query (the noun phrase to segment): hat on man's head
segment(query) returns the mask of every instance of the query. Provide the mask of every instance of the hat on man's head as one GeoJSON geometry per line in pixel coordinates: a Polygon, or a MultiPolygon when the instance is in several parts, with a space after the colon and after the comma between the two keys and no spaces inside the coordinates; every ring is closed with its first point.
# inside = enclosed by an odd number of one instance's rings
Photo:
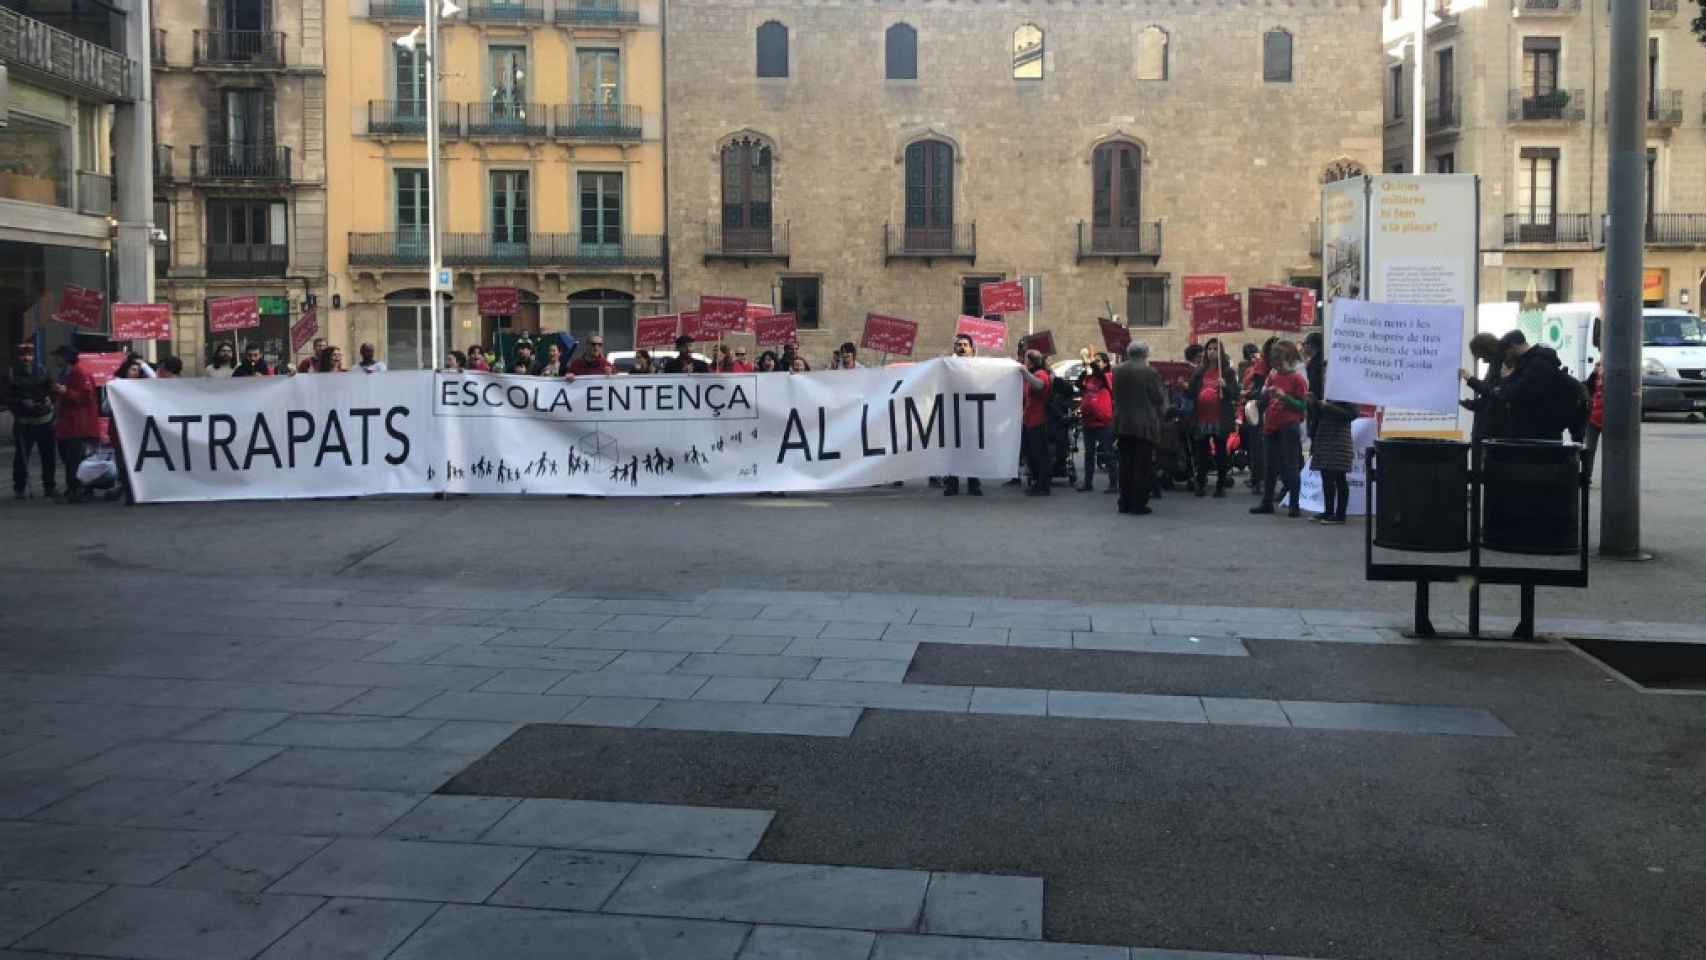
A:
{"type": "Polygon", "coordinates": [[[690,346],[695,342],[693,337],[687,334],[683,334],[676,337],[674,344],[676,348],[680,349],[690,346]]]}

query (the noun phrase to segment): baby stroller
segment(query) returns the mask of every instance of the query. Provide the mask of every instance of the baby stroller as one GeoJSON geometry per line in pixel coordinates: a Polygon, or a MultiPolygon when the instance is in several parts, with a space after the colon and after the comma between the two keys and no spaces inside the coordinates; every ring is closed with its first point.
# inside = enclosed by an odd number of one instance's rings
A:
{"type": "Polygon", "coordinates": [[[1053,463],[1051,481],[1065,478],[1070,486],[1076,486],[1078,481],[1077,456],[1081,448],[1082,438],[1081,418],[1078,409],[1078,391],[1069,381],[1057,377],[1053,379],[1048,408],[1048,425],[1053,463]]]}
{"type": "Polygon", "coordinates": [[[1160,438],[1156,446],[1154,487],[1153,494],[1159,496],[1163,491],[1190,485],[1194,476],[1194,445],[1191,441],[1190,426],[1193,411],[1191,402],[1180,389],[1170,389],[1167,408],[1162,419],[1160,438]]]}

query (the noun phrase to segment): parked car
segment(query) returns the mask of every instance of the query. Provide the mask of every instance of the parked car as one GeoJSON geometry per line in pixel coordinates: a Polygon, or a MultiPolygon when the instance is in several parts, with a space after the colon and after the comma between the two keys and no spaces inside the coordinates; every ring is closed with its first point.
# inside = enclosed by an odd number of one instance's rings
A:
{"type": "MultiPolygon", "coordinates": [[[[607,356],[619,373],[624,374],[632,373],[635,363],[635,351],[631,350],[607,352],[607,356]]],[[[663,363],[679,355],[673,348],[659,348],[650,352],[656,366],[661,367],[663,363]]],[[[709,364],[711,359],[703,355],[694,352],[694,358],[709,364]]]]}

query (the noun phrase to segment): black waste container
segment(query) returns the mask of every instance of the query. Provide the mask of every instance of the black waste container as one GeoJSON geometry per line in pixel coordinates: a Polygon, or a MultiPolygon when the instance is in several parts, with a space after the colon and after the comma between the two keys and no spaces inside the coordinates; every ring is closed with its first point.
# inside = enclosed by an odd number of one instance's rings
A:
{"type": "Polygon", "coordinates": [[[1482,485],[1482,520],[1481,543],[1487,549],[1517,554],[1562,555],[1580,551],[1580,448],[1572,443],[1542,440],[1497,440],[1483,442],[1481,453],[1482,485]]]}
{"type": "Polygon", "coordinates": [[[1454,441],[1423,439],[1389,439],[1375,441],[1376,465],[1374,544],[1384,548],[1417,552],[1455,552],[1468,550],[1469,464],[1469,444],[1454,441]]]}

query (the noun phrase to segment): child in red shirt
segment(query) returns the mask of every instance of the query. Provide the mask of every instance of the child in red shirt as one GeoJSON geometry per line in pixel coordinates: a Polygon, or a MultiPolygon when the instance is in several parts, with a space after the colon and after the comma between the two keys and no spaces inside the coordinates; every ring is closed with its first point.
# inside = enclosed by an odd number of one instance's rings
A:
{"type": "Polygon", "coordinates": [[[1308,382],[1296,369],[1300,356],[1297,346],[1290,341],[1281,341],[1273,350],[1274,369],[1266,376],[1261,396],[1267,407],[1262,421],[1265,452],[1263,502],[1250,510],[1254,514],[1271,514],[1275,512],[1274,498],[1276,483],[1283,478],[1289,491],[1288,517],[1300,517],[1301,426],[1307,410],[1308,382]]]}

